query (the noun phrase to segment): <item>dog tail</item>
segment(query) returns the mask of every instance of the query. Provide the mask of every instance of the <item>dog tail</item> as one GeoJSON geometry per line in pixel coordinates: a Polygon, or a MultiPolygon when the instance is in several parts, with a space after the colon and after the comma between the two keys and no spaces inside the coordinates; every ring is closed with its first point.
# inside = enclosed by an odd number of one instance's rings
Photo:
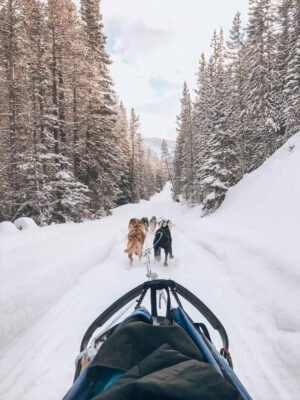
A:
{"type": "Polygon", "coordinates": [[[123,251],[126,253],[132,253],[134,248],[135,248],[136,244],[134,243],[133,243],[123,251]]]}

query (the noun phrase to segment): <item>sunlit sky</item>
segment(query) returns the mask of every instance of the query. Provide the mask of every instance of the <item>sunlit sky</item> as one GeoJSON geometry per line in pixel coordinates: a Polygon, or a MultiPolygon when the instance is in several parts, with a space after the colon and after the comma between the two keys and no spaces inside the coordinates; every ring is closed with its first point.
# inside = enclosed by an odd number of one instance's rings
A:
{"type": "Polygon", "coordinates": [[[197,67],[201,52],[210,55],[210,42],[214,29],[219,30],[222,26],[226,38],[231,27],[233,18],[237,11],[241,12],[244,26],[247,21],[248,0],[101,0],[101,11],[103,16],[105,32],[107,36],[107,49],[113,62],[111,69],[112,76],[116,86],[116,90],[129,112],[131,107],[135,108],[140,117],[141,125],[140,129],[143,136],[150,137],[158,137],[172,139],[176,139],[176,117],[180,109],[180,100],[183,83],[186,80],[192,92],[195,86],[197,67]]]}

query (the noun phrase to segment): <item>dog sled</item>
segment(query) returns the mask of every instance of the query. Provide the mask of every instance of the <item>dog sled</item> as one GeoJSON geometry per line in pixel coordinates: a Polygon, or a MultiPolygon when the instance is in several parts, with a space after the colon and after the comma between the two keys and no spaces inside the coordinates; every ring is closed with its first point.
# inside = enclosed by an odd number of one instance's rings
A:
{"type": "Polygon", "coordinates": [[[252,399],[232,369],[232,361],[228,350],[229,346],[228,336],[222,324],[207,306],[187,289],[174,281],[158,279],[143,283],[122,296],[103,312],[89,327],[83,337],[76,362],[74,384],[65,396],[63,400],[120,400],[135,399],[152,400],[156,399],[201,400],[219,399],[218,400],[252,399]],[[219,334],[222,344],[220,353],[216,348],[211,339],[207,323],[219,334]],[[184,309],[191,309],[191,305],[205,322],[194,322],[184,309]]]}

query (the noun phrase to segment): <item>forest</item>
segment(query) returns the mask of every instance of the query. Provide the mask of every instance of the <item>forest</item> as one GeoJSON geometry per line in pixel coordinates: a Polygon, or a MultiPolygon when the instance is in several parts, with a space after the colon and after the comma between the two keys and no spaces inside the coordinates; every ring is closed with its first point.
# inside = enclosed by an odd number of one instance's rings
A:
{"type": "Polygon", "coordinates": [[[93,0],[82,0],[78,11],[73,0],[50,0],[46,2],[39,0],[0,0],[0,194],[0,221],[13,220],[21,216],[31,217],[40,225],[97,218],[108,214],[114,206],[149,198],[165,182],[165,175],[160,161],[143,148],[138,116],[133,107],[128,117],[125,107],[118,97],[109,71],[110,59],[105,47],[106,38],[104,33],[99,1],[93,0]]]}
{"type": "Polygon", "coordinates": [[[197,74],[197,85],[194,91],[196,96],[191,96],[191,92],[185,82],[181,102],[181,111],[177,121],[177,134],[174,188],[177,196],[180,195],[189,205],[202,204],[204,215],[215,211],[224,199],[228,188],[236,184],[246,174],[257,168],[279,148],[289,138],[300,130],[300,0],[282,0],[274,2],[267,0],[250,0],[249,4],[248,25],[243,28],[239,11],[234,17],[227,41],[223,31],[215,31],[211,43],[212,53],[208,60],[203,53],[200,58],[197,74]]]}

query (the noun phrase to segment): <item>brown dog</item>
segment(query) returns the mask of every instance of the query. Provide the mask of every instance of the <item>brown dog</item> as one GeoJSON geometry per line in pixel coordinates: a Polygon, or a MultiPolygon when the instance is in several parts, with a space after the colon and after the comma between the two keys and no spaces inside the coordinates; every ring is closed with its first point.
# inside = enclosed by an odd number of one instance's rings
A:
{"type": "Polygon", "coordinates": [[[139,260],[141,260],[144,241],[146,236],[144,223],[140,220],[136,219],[131,219],[129,223],[129,227],[128,238],[127,248],[123,252],[127,253],[130,261],[130,265],[132,265],[133,259],[133,254],[135,254],[139,256],[139,260]]]}
{"type": "Polygon", "coordinates": [[[136,224],[135,223],[139,221],[139,219],[135,218],[131,218],[129,221],[128,228],[130,231],[131,227],[132,227],[136,224]]]}

